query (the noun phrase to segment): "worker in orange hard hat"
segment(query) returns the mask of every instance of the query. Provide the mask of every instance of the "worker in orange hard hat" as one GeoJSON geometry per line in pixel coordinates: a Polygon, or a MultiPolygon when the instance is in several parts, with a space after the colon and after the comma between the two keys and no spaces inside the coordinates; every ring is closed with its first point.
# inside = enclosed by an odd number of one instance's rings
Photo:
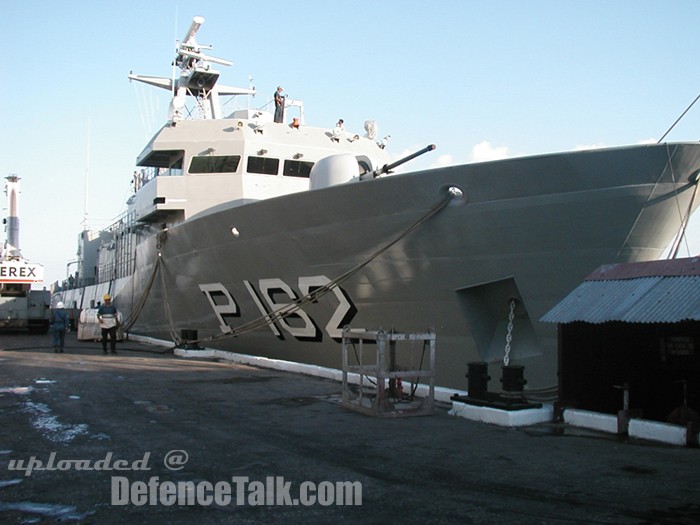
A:
{"type": "Polygon", "coordinates": [[[98,308],[97,316],[101,329],[102,337],[101,342],[102,344],[103,354],[107,354],[107,342],[108,336],[110,341],[110,350],[112,354],[116,354],[116,340],[118,324],[118,310],[111,302],[111,297],[108,293],[103,296],[104,303],[98,308]]]}

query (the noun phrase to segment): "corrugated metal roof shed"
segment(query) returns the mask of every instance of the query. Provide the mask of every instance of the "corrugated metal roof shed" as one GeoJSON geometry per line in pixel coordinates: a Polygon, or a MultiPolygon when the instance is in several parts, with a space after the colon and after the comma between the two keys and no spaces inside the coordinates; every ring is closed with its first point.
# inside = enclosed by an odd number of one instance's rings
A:
{"type": "Polygon", "coordinates": [[[613,280],[646,277],[673,276],[684,276],[693,275],[700,276],[700,257],[692,257],[688,258],[642,262],[604,265],[600,267],[584,280],[613,280]]]}
{"type": "Polygon", "coordinates": [[[689,320],[700,321],[700,257],[682,259],[601,266],[557,305],[541,318],[543,322],[566,323],[576,322],[601,323],[612,321],[636,323],[673,323],[689,320]]]}

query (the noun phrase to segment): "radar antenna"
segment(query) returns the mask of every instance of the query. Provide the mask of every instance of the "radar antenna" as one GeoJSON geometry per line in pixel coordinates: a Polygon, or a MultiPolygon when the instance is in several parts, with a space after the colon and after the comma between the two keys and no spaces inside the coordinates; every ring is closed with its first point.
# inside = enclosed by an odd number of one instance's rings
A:
{"type": "Polygon", "coordinates": [[[172,95],[169,112],[169,119],[173,125],[184,119],[185,102],[188,96],[194,97],[197,101],[197,105],[201,110],[203,118],[208,119],[223,118],[219,99],[219,95],[255,95],[255,89],[231,87],[218,85],[219,72],[212,68],[212,64],[231,66],[232,62],[205,54],[201,50],[211,50],[213,46],[197,44],[196,36],[204,21],[204,17],[196,16],[193,20],[182,42],[177,45],[176,56],[173,65],[177,66],[182,70],[178,79],[129,74],[129,79],[144,83],[171,91],[172,95]]]}
{"type": "Polygon", "coordinates": [[[215,63],[227,66],[231,66],[233,63],[229,61],[209,56],[201,53],[201,49],[208,50],[214,49],[212,45],[203,45],[197,44],[195,37],[204,21],[204,17],[196,16],[187,32],[183,42],[178,45],[176,63],[184,70],[191,66],[192,63],[198,61],[215,63]]]}

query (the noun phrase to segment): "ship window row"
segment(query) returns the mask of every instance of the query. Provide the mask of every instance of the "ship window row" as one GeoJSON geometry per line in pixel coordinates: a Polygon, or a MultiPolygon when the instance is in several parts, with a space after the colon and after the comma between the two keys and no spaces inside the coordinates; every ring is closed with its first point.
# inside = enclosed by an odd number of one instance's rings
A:
{"type": "Polygon", "coordinates": [[[240,162],[241,156],[239,155],[234,155],[230,156],[197,156],[192,158],[189,171],[191,173],[232,173],[236,171],[240,162]]]}
{"type": "MultiPolygon", "coordinates": [[[[233,173],[237,171],[241,160],[241,155],[231,155],[229,156],[197,156],[192,158],[190,165],[189,173],[196,174],[221,173],[233,173]]],[[[258,156],[249,156],[247,160],[246,169],[248,173],[253,173],[269,175],[275,175],[279,174],[280,159],[270,157],[258,156]]],[[[283,163],[282,175],[286,176],[308,178],[314,162],[286,159],[283,163]]]]}

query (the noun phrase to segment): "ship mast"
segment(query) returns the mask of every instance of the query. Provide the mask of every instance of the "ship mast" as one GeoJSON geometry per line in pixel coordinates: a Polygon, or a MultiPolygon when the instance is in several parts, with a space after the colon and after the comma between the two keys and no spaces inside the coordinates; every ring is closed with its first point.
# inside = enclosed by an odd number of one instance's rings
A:
{"type": "Polygon", "coordinates": [[[88,119],[87,139],[86,156],[85,180],[84,197],[84,211],[82,224],[83,230],[88,230],[88,216],[89,176],[90,150],[90,119],[88,119]]]}
{"type": "Polygon", "coordinates": [[[201,45],[196,42],[196,35],[204,21],[204,17],[196,16],[193,20],[182,42],[178,44],[174,64],[180,68],[180,76],[176,79],[172,78],[147,76],[130,73],[128,78],[170,91],[172,95],[168,118],[174,126],[185,118],[185,103],[188,96],[195,98],[202,118],[207,119],[217,119],[223,116],[219,99],[220,95],[255,95],[255,88],[243,88],[222,86],[217,84],[220,72],[212,68],[212,64],[231,66],[232,62],[204,54],[202,50],[212,50],[212,45],[201,45]]]}

